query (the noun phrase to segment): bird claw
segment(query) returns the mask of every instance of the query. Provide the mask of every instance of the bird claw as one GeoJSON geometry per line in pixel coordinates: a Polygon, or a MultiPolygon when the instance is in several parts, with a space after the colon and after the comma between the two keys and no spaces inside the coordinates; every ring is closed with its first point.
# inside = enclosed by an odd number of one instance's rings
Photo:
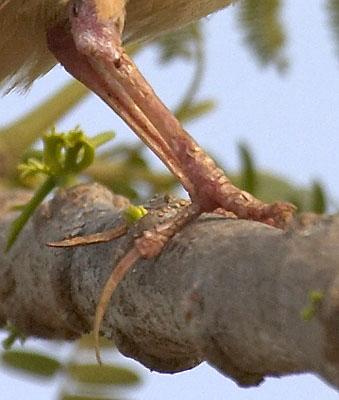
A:
{"type": "Polygon", "coordinates": [[[107,242],[112,240],[118,238],[128,232],[128,226],[125,222],[110,230],[103,232],[96,233],[84,236],[78,236],[71,238],[53,242],[48,242],[46,246],[60,248],[83,246],[86,246],[91,244],[95,244],[107,242]]]}
{"type": "MultiPolygon", "coordinates": [[[[178,208],[174,217],[171,212],[166,222],[158,223],[152,230],[142,229],[140,236],[136,238],[134,246],[119,263],[114,270],[105,287],[96,310],[95,323],[96,352],[98,361],[101,359],[98,351],[98,339],[100,324],[111,296],[119,282],[138,258],[150,258],[159,254],[167,241],[188,222],[203,212],[212,212],[220,207],[240,218],[256,220],[283,229],[294,214],[294,206],[284,203],[274,203],[266,205],[249,194],[235,187],[229,180],[221,169],[217,168],[214,162],[182,127],[177,119],[162,103],[128,56],[121,45],[121,30],[124,18],[124,2],[110,2],[113,8],[102,9],[97,7],[95,0],[83,0],[71,9],[69,18],[70,24],[60,24],[47,30],[47,39],[50,49],[65,68],[75,77],[100,96],[111,108],[117,112],[146,145],[157,155],[180,181],[193,201],[178,208]]],[[[99,243],[98,237],[87,239],[68,239],[61,247],[99,243]]],[[[158,213],[167,214],[167,210],[158,213]]]]}
{"type": "MultiPolygon", "coordinates": [[[[159,255],[167,242],[171,238],[189,222],[198,217],[204,211],[198,203],[185,200],[178,201],[172,199],[169,195],[164,197],[152,199],[147,207],[149,212],[142,218],[135,223],[136,233],[133,247],[126,253],[113,270],[105,284],[96,307],[93,328],[95,353],[98,363],[101,364],[99,341],[100,327],[109,302],[115,290],[132,266],[137,260],[142,258],[147,259],[153,258],[159,255]],[[149,218],[151,218],[152,229],[147,227],[149,218]],[[156,216],[156,222],[154,227],[153,217],[156,216]]],[[[278,227],[285,227],[287,222],[292,218],[295,207],[289,203],[277,202],[267,205],[260,202],[261,207],[255,209],[258,213],[254,219],[260,220],[266,224],[278,227]]],[[[109,231],[92,234],[85,236],[80,236],[60,241],[46,243],[51,247],[71,247],[102,243],[115,239],[127,233],[128,229],[127,223],[123,222],[109,231]]],[[[235,214],[222,208],[217,208],[213,211],[224,216],[236,218],[235,214]]],[[[246,200],[252,200],[252,196],[246,200]]],[[[254,204],[259,201],[255,199],[254,204]]]]}

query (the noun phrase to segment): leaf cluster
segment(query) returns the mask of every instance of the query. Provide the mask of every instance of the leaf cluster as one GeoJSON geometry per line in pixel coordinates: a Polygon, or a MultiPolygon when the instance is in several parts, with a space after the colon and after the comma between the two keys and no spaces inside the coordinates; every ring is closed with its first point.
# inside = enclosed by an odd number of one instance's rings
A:
{"type": "Polygon", "coordinates": [[[105,143],[112,138],[112,133],[103,133],[92,138],[86,137],[80,129],[77,127],[67,133],[57,133],[53,127],[50,133],[43,136],[43,151],[34,151],[34,157],[28,157],[25,162],[19,164],[18,169],[21,173],[21,178],[23,180],[38,174],[42,174],[47,176],[35,192],[33,196],[26,204],[21,207],[21,211],[18,217],[12,222],[8,236],[7,249],[8,251],[12,245],[29,218],[38,206],[55,187],[66,187],[77,183],[77,175],[93,163],[96,148],[105,143]]]}
{"type": "MultiPolygon", "coordinates": [[[[25,350],[15,349],[2,352],[1,359],[3,365],[14,372],[29,377],[34,377],[42,381],[51,381],[61,377],[65,383],[59,390],[58,400],[112,400],[121,398],[121,392],[128,388],[133,388],[141,382],[140,376],[135,372],[128,368],[118,365],[107,363],[103,366],[89,362],[79,362],[78,359],[84,358],[88,352],[94,353],[93,346],[93,339],[91,335],[85,335],[78,341],[72,357],[68,360],[64,361],[54,355],[34,351],[26,348],[25,350]]],[[[110,341],[102,339],[101,344],[108,352],[109,350],[111,358],[116,351],[114,344],[110,341]]],[[[54,342],[53,345],[59,347],[61,343],[54,342]]]]}

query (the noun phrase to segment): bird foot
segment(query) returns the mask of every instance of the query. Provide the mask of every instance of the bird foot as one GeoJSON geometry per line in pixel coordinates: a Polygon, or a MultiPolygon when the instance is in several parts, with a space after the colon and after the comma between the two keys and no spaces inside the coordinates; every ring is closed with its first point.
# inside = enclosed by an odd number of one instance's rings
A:
{"type": "MultiPolygon", "coordinates": [[[[156,197],[150,201],[150,211],[134,225],[137,233],[134,234],[134,245],[123,257],[114,268],[105,285],[101,293],[95,312],[93,331],[96,357],[99,364],[101,364],[101,360],[99,342],[99,337],[101,322],[104,316],[109,302],[114,292],[118,285],[136,261],[141,258],[148,259],[158,256],[169,239],[185,225],[190,221],[198,216],[201,212],[198,206],[186,200],[176,201],[169,196],[165,196],[160,198],[156,197]],[[147,225],[152,224],[155,216],[159,222],[153,227],[146,229],[147,225]],[[147,219],[151,219],[150,223],[147,219]]],[[[67,248],[107,242],[119,238],[128,232],[128,224],[124,222],[108,231],[83,236],[79,236],[58,241],[46,243],[50,247],[67,248]]]]}
{"type": "MultiPolygon", "coordinates": [[[[217,168],[214,162],[182,127],[177,119],[163,104],[126,53],[121,44],[121,36],[124,20],[124,1],[111,2],[114,7],[100,8],[108,2],[93,0],[73,0],[69,12],[69,24],[62,22],[48,30],[47,39],[50,49],[66,70],[100,96],[111,108],[117,112],[146,145],[156,154],[180,181],[189,194],[192,202],[177,210],[176,216],[150,230],[144,229],[136,240],[133,248],[120,262],[113,272],[104,289],[97,307],[95,321],[96,349],[100,324],[109,300],[116,286],[134,262],[139,258],[149,258],[158,255],[168,239],[185,224],[203,212],[211,212],[221,208],[234,214],[239,218],[255,220],[283,229],[287,227],[295,211],[295,207],[289,203],[277,202],[270,204],[265,204],[247,193],[235,187],[221,169],[217,168]]],[[[79,239],[79,244],[89,244],[91,240],[87,240],[79,239]]]]}
{"type": "MultiPolygon", "coordinates": [[[[177,201],[168,196],[151,199],[146,216],[136,222],[136,229],[134,245],[123,257],[114,268],[103,289],[96,307],[93,328],[95,352],[98,363],[101,364],[101,360],[99,342],[100,326],[114,291],[136,261],[141,258],[146,259],[157,257],[161,252],[168,240],[178,232],[189,222],[197,218],[203,211],[199,204],[185,200],[177,201]],[[159,220],[154,227],[147,227],[150,223],[146,220],[151,218],[151,226],[154,216],[159,220]]],[[[116,239],[126,234],[128,230],[128,226],[127,222],[123,222],[109,231],[91,234],[86,236],[80,236],[54,242],[46,243],[51,247],[60,247],[65,248],[95,244],[106,242],[116,239]]],[[[290,216],[290,207],[284,203],[277,202],[270,205],[264,205],[263,210],[258,217],[262,218],[262,221],[269,225],[277,225],[277,220],[286,224],[287,218],[282,218],[284,209],[287,216],[290,216]],[[279,215],[278,219],[273,218],[274,215],[279,215]]],[[[218,207],[214,212],[224,216],[236,218],[235,214],[218,207]]]]}

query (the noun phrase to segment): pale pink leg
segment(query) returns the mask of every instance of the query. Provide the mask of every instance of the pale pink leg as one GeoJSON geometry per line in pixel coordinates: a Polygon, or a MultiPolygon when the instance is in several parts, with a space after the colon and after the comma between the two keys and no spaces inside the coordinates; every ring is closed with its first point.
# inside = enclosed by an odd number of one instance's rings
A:
{"type": "MultiPolygon", "coordinates": [[[[178,121],[160,101],[121,46],[121,31],[124,12],[123,8],[108,19],[98,15],[96,0],[74,0],[70,8],[69,23],[62,21],[47,32],[47,39],[50,49],[66,70],[97,94],[114,110],[118,113],[147,146],[157,155],[180,181],[191,197],[193,203],[185,207],[166,223],[157,225],[153,230],[142,232],[141,236],[135,241],[135,245],[120,262],[113,272],[104,289],[96,311],[95,323],[96,353],[99,362],[98,337],[100,324],[109,300],[119,282],[133,264],[139,257],[150,258],[160,253],[167,240],[185,224],[205,211],[213,211],[221,208],[241,218],[256,220],[281,228],[285,228],[294,215],[295,207],[288,203],[277,202],[270,204],[264,204],[249,194],[236,188],[229,180],[221,169],[217,168],[213,161],[183,129],[178,121]]],[[[66,244],[71,245],[77,242],[73,239],[66,244]]],[[[86,244],[86,240],[79,240],[79,244],[86,244]]],[[[93,236],[94,241],[100,238],[93,236]]]]}
{"type": "Polygon", "coordinates": [[[294,206],[288,203],[277,202],[267,205],[233,186],[222,170],[218,169],[213,161],[182,128],[179,122],[161,102],[147,83],[121,45],[121,22],[124,10],[112,19],[100,19],[96,10],[95,0],[84,0],[75,4],[77,8],[72,7],[70,14],[71,29],[62,23],[48,31],[48,40],[50,49],[69,72],[95,92],[126,121],[138,136],[148,145],[180,180],[194,202],[200,206],[200,212],[211,211],[220,207],[232,212],[240,218],[257,220],[283,229],[289,222],[295,210],[294,206]]]}

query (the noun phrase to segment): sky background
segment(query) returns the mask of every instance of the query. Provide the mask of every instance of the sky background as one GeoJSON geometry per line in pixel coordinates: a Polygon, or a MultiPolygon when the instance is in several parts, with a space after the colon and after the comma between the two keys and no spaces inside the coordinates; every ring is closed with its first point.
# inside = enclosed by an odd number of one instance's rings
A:
{"type": "MultiPolygon", "coordinates": [[[[219,104],[216,110],[207,117],[185,126],[203,148],[212,153],[229,170],[237,170],[239,163],[237,144],[242,141],[249,145],[258,167],[274,172],[298,184],[308,186],[315,178],[321,181],[335,204],[339,204],[338,148],[339,144],[339,49],[335,47],[332,33],[328,27],[328,15],[323,1],[317,0],[302,2],[289,0],[284,2],[283,18],[288,35],[286,54],[291,64],[286,75],[281,75],[272,67],[262,69],[243,43],[243,37],[236,20],[236,7],[231,7],[205,20],[204,27],[207,37],[207,69],[200,92],[200,98],[215,98],[219,104]]],[[[135,362],[119,358],[119,362],[135,367],[143,377],[144,383],[138,390],[125,392],[123,397],[144,400],[172,399],[177,398],[190,400],[215,399],[259,400],[314,399],[338,399],[337,393],[312,375],[295,376],[279,379],[268,379],[258,389],[240,389],[232,382],[205,364],[193,370],[171,376],[151,373],[135,362]]],[[[170,68],[159,67],[153,52],[147,49],[135,58],[138,65],[158,94],[170,108],[177,105],[185,89],[184,81],[189,82],[191,67],[181,62],[172,63],[170,68]]],[[[93,134],[112,129],[119,133],[115,143],[138,140],[95,95],[91,95],[56,127],[67,130],[79,123],[86,133],[93,134]]],[[[0,99],[0,120],[2,125],[9,123],[38,104],[65,83],[69,77],[61,67],[56,67],[46,76],[38,81],[26,96],[12,94],[0,99]]],[[[0,367],[1,400],[24,399],[56,399],[60,382],[41,384],[39,380],[26,379],[0,367]]],[[[51,351],[67,359],[71,351],[71,346],[52,345],[29,339],[27,346],[51,351]]],[[[154,168],[163,168],[154,156],[150,155],[154,168]]]]}

